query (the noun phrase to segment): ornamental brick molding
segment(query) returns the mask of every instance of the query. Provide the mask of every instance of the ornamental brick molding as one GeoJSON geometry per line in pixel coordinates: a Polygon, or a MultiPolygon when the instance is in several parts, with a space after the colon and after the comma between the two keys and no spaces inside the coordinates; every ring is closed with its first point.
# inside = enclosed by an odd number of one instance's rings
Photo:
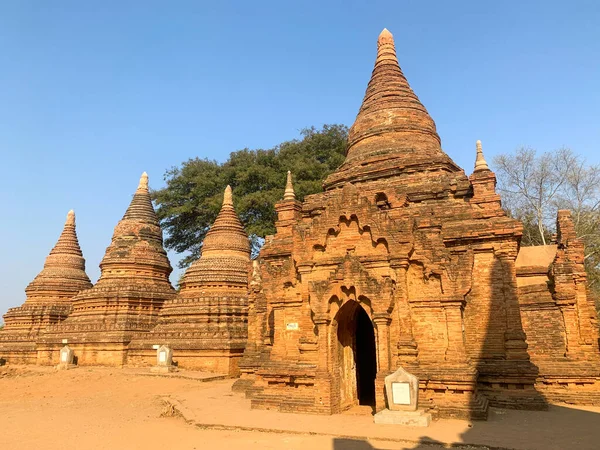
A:
{"type": "MultiPolygon", "coordinates": [[[[149,195],[147,174],[143,174],[129,207],[118,225],[100,266],[102,276],[92,288],[75,233],[74,215],[70,213],[59,241],[47,259],[44,269],[26,289],[27,301],[5,315],[6,328],[0,332],[0,360],[42,364],[59,364],[60,349],[67,342],[78,365],[155,366],[157,348],[167,346],[177,367],[240,375],[233,389],[245,392],[254,408],[329,414],[359,407],[378,413],[386,408],[385,379],[400,368],[414,376],[411,401],[426,416],[486,419],[489,405],[528,409],[545,409],[549,400],[600,406],[600,351],[597,313],[588,292],[583,243],[577,236],[569,211],[558,211],[556,244],[521,248],[522,224],[506,215],[496,190],[496,178],[486,162],[481,141],[476,141],[474,170],[470,177],[443,151],[435,123],[410,86],[398,63],[392,34],[384,29],[378,39],[375,65],[362,104],[350,132],[345,162],[323,182],[323,191],[298,201],[290,172],[277,209],[276,234],[267,237],[258,258],[250,263],[249,239],[234,209],[232,188],[225,189],[222,208],[203,243],[201,258],[187,269],[177,294],[168,281],[172,269],[163,246],[162,232],[149,195]]],[[[382,421],[400,420],[384,414],[382,421]]]]}
{"type": "Polygon", "coordinates": [[[585,292],[582,247],[570,230],[565,213],[559,213],[560,244],[543,268],[543,279],[525,287],[521,281],[526,274],[517,262],[523,225],[505,215],[495,190],[496,178],[485,161],[481,141],[476,142],[475,170],[469,178],[444,152],[433,120],[410,87],[398,64],[392,34],[386,29],[379,35],[375,65],[362,105],[350,131],[345,163],[325,180],[324,192],[306,197],[302,204],[295,199],[289,176],[283,200],[277,204],[277,234],[268,237],[254,268],[249,296],[248,343],[240,365],[242,376],[234,388],[244,390],[256,408],[331,414],[364,404],[379,412],[385,408],[384,385],[386,376],[403,367],[419,379],[419,405],[439,416],[485,419],[489,404],[518,408],[545,409],[547,396],[563,392],[562,398],[575,402],[599,402],[599,356],[595,312],[585,292]],[[539,306],[530,297],[530,285],[541,292],[539,306]],[[528,348],[527,334],[534,336],[535,345],[528,348]]]}
{"type": "Polygon", "coordinates": [[[168,279],[172,269],[163,246],[162,232],[150,198],[147,173],[143,173],[132,200],[122,219],[115,228],[111,243],[108,247],[100,264],[101,274],[97,283],[90,289],[81,292],[72,299],[72,311],[67,319],[59,324],[48,327],[38,339],[38,360],[40,364],[56,364],[62,340],[67,339],[77,358],[79,365],[100,365],[121,366],[127,363],[127,346],[135,334],[148,332],[155,327],[162,304],[176,295],[168,279]]]}
{"type": "Polygon", "coordinates": [[[205,238],[202,248],[202,256],[188,268],[182,279],[179,294],[165,303],[160,313],[157,325],[150,333],[138,335],[129,346],[128,363],[136,365],[147,365],[154,356],[151,345],[167,343],[173,350],[173,358],[181,368],[206,370],[234,375],[238,374],[238,362],[242,355],[247,338],[248,280],[250,265],[250,246],[248,237],[233,207],[232,188],[227,186],[221,210],[205,238]]]}

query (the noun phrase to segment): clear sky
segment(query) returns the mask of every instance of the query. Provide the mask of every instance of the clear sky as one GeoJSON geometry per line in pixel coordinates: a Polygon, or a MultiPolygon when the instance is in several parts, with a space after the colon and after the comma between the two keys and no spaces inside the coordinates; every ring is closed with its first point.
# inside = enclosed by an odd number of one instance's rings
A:
{"type": "MultiPolygon", "coordinates": [[[[115,226],[124,213],[143,171],[148,171],[152,188],[161,188],[165,170],[195,156],[225,160],[230,152],[242,148],[267,148],[298,135],[300,128],[327,123],[351,124],[360,105],[375,59],[377,35],[386,26],[394,35],[400,64],[413,88],[436,122],[444,150],[470,174],[473,166],[476,140],[481,138],[486,158],[527,144],[543,152],[566,145],[595,164],[600,162],[600,1],[576,1],[352,1],[104,1],[100,2],[0,0],[0,252],[0,314],[25,300],[24,287],[35,277],[60,233],[68,210],[75,209],[80,241],[92,282],[99,276],[99,264],[115,226]]],[[[178,255],[171,255],[175,267],[178,255]]]]}

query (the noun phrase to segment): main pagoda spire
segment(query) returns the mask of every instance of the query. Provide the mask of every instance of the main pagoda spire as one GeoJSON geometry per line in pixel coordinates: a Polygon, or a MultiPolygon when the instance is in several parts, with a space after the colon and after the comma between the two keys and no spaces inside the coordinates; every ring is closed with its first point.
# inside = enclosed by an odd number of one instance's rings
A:
{"type": "Polygon", "coordinates": [[[332,188],[346,181],[355,182],[390,176],[408,166],[423,165],[432,163],[445,165],[451,172],[460,170],[442,150],[440,137],[437,133],[435,123],[410,86],[398,63],[393,36],[388,30],[384,29],[379,36],[377,44],[377,55],[373,71],[359,112],[349,132],[346,159],[343,165],[325,181],[325,188],[332,188]]]}

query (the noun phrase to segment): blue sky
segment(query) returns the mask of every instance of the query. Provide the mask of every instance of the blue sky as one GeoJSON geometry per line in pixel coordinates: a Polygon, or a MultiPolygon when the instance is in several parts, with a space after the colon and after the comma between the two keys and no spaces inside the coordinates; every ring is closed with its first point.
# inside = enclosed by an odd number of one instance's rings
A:
{"type": "Polygon", "coordinates": [[[155,1],[53,2],[0,0],[0,200],[0,314],[25,300],[24,288],[42,268],[44,259],[60,234],[68,209],[76,210],[79,236],[92,282],[99,276],[98,266],[118,220],[122,217],[143,171],[149,172],[151,188],[161,188],[165,170],[195,156],[225,160],[230,152],[242,148],[265,148],[296,137],[302,127],[332,123],[352,124],[374,64],[377,36],[384,26],[394,34],[399,61],[408,80],[436,122],[444,150],[470,174],[473,165],[475,141],[481,138],[487,158],[526,145],[545,151],[567,146],[594,163],[600,163],[600,3],[596,1],[333,1],[173,2],[155,1]]]}

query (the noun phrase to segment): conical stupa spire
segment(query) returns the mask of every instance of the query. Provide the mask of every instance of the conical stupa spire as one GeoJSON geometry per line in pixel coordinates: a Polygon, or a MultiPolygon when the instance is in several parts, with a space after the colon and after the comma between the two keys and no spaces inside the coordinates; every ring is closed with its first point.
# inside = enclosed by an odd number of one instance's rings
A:
{"type": "Polygon", "coordinates": [[[80,353],[79,363],[90,364],[122,365],[132,337],[149,332],[156,324],[159,312],[165,302],[173,298],[176,294],[169,280],[172,269],[163,245],[162,232],[150,199],[147,174],[144,173],[125,214],[115,227],[111,241],[100,264],[101,274],[95,286],[78,293],[72,300],[72,308],[65,320],[56,326],[45,331],[43,338],[45,343],[59,344],[66,336],[70,343],[85,345],[89,352],[80,353]]]}
{"type": "Polygon", "coordinates": [[[51,303],[61,298],[70,298],[82,290],[91,287],[91,283],[85,271],[85,261],[77,238],[74,212],[71,210],[67,215],[66,221],[61,234],[45,261],[44,268],[26,288],[27,299],[25,303],[34,301],[39,302],[51,303]]]}
{"type": "Polygon", "coordinates": [[[474,169],[475,172],[483,170],[490,170],[488,165],[484,157],[482,149],[482,144],[480,140],[476,140],[476,160],[475,164],[474,169]]]}
{"type": "Polygon", "coordinates": [[[402,152],[408,153],[413,152],[437,154],[441,152],[440,141],[434,122],[411,88],[398,63],[393,36],[388,30],[384,29],[379,36],[377,44],[378,49],[374,69],[360,109],[354,124],[349,132],[348,147],[346,163],[355,160],[363,160],[371,157],[402,152]],[[390,139],[385,140],[386,134],[390,139]]]}
{"type": "Polygon", "coordinates": [[[232,189],[228,185],[224,193],[223,205],[215,221],[208,232],[203,242],[202,251],[203,256],[213,251],[232,250],[240,251],[244,253],[249,252],[249,247],[248,238],[243,226],[233,207],[232,189]]]}
{"type": "Polygon", "coordinates": [[[405,167],[430,169],[435,166],[454,172],[461,170],[441,149],[441,141],[437,133],[434,121],[411,88],[398,63],[393,35],[385,28],[380,34],[377,43],[377,55],[373,71],[361,106],[354,123],[349,130],[346,159],[342,166],[326,179],[324,185],[325,189],[330,189],[348,182],[363,182],[403,171],[405,167]]]}
{"type": "Polygon", "coordinates": [[[188,287],[201,285],[246,286],[248,281],[248,266],[250,258],[250,246],[248,238],[243,226],[233,207],[232,190],[228,185],[224,193],[223,205],[215,221],[206,235],[202,245],[202,257],[189,267],[182,280],[182,293],[188,287]]]}
{"type": "Polygon", "coordinates": [[[108,248],[100,265],[102,273],[99,281],[120,276],[131,270],[134,274],[139,271],[135,268],[146,267],[151,267],[151,273],[153,277],[167,280],[172,268],[163,247],[162,231],[152,203],[148,188],[148,175],[144,172],[130,204],[121,220],[114,229],[112,242],[108,248]],[[112,266],[120,268],[115,270],[105,270],[112,266]]]}
{"type": "Polygon", "coordinates": [[[75,214],[73,210],[69,210],[63,230],[57,242],[49,254],[70,254],[82,256],[82,251],[81,251],[76,233],[76,227],[75,214]]]}
{"type": "Polygon", "coordinates": [[[158,225],[158,219],[153,208],[148,186],[148,175],[144,171],[140,178],[139,183],[132,200],[122,220],[130,220],[147,222],[158,225]]]}
{"type": "Polygon", "coordinates": [[[287,178],[285,190],[283,200],[286,201],[292,201],[296,199],[292,181],[292,176],[291,171],[287,171],[287,178]]]}

